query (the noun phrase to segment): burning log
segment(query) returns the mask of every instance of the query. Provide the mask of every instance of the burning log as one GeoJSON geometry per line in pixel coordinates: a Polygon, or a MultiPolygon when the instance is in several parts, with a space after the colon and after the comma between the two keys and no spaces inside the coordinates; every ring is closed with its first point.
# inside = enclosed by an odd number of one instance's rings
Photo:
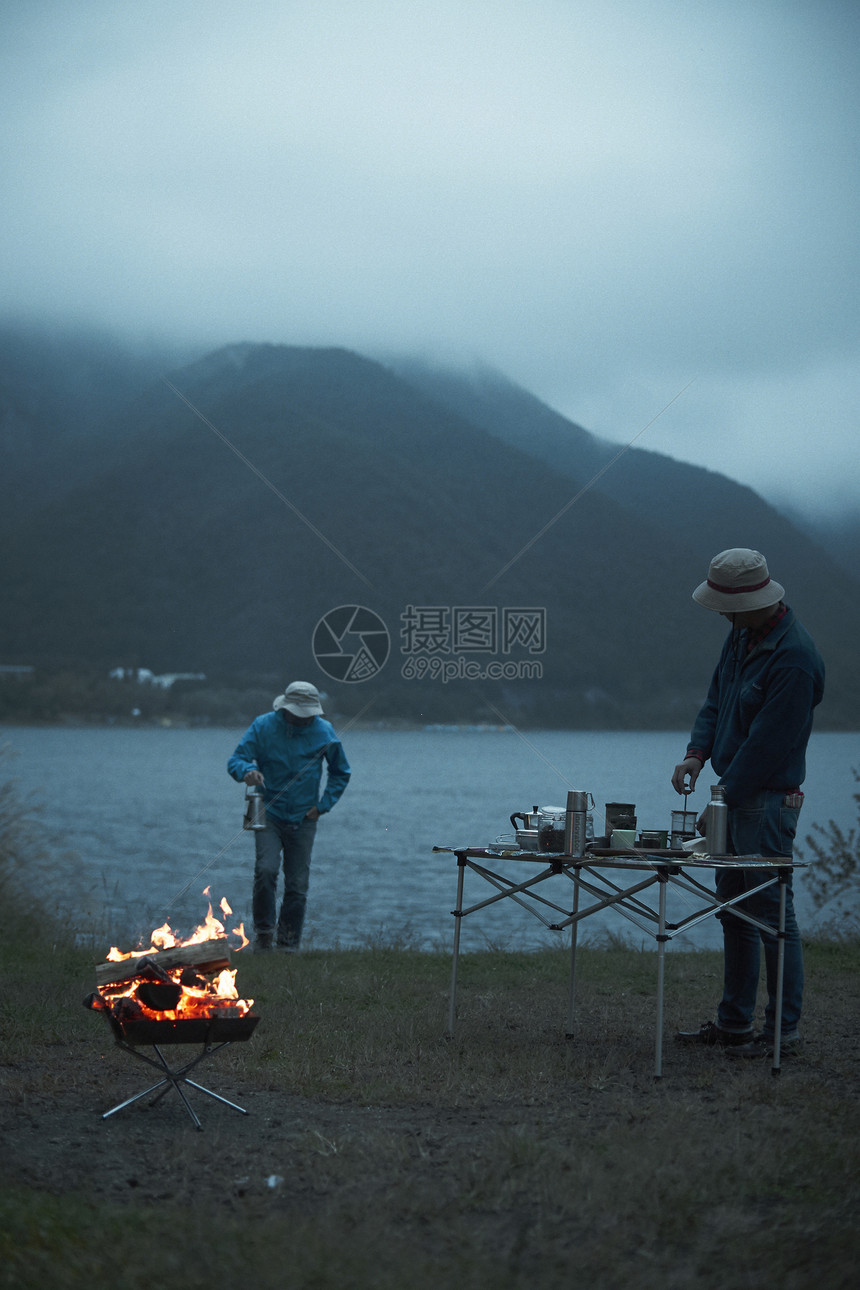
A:
{"type": "Polygon", "coordinates": [[[171,1011],[176,1009],[182,996],[182,984],[170,981],[164,982],[153,982],[146,980],[139,984],[135,993],[137,998],[144,1006],[152,1011],[171,1011]]]}
{"type": "MultiPolygon", "coordinates": [[[[230,966],[230,947],[226,935],[214,939],[147,952],[139,957],[131,957],[116,961],[105,961],[96,965],[96,982],[99,987],[147,976],[147,969],[154,967],[166,973],[172,968],[192,966],[206,972],[218,972],[230,966]]],[[[156,973],[150,979],[165,979],[156,973]]]]}

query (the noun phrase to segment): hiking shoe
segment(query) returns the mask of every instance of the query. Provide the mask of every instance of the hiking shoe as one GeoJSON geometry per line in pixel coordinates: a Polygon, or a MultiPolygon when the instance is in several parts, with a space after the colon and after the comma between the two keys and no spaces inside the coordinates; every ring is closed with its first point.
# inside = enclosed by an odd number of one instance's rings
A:
{"type": "Polygon", "coordinates": [[[711,1020],[701,1026],[699,1030],[688,1032],[676,1032],[675,1040],[683,1044],[728,1047],[743,1046],[753,1041],[754,1036],[752,1031],[737,1033],[724,1030],[711,1020]]]}
{"type": "Polygon", "coordinates": [[[253,950],[255,953],[271,951],[273,937],[269,934],[261,934],[256,937],[253,946],[253,950]]]}
{"type": "MultiPolygon", "coordinates": [[[[727,1055],[733,1058],[752,1059],[772,1058],[774,1054],[774,1036],[761,1034],[755,1036],[747,1042],[740,1045],[733,1046],[727,1055]]],[[[795,1035],[781,1038],[780,1051],[781,1058],[794,1056],[799,1052],[801,1043],[799,1035],[795,1035]]]]}

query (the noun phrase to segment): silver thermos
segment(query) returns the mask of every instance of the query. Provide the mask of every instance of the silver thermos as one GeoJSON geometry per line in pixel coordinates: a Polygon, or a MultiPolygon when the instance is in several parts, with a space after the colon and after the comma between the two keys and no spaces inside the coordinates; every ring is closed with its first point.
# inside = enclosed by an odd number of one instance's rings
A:
{"type": "Polygon", "coordinates": [[[243,829],[251,831],[265,830],[267,826],[264,795],[262,788],[256,785],[247,785],[245,795],[245,812],[243,822],[243,829]]]}
{"type": "Polygon", "coordinates": [[[727,827],[728,807],[726,802],[724,788],[720,785],[713,785],[711,789],[711,800],[707,807],[706,818],[706,831],[705,840],[707,853],[712,856],[726,855],[727,845],[727,827]]]}
{"type": "Polygon", "coordinates": [[[564,850],[565,854],[579,857],[584,854],[587,836],[589,793],[585,791],[572,790],[568,792],[567,797],[565,816],[565,839],[564,850]]]}

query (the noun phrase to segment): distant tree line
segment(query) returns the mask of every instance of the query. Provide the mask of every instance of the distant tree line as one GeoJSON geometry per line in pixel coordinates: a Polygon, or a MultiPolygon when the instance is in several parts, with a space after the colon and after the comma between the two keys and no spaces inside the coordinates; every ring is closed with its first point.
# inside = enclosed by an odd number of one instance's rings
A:
{"type": "Polygon", "coordinates": [[[177,681],[172,687],[164,687],[127,677],[120,679],[107,676],[100,672],[44,671],[37,669],[30,676],[0,681],[0,722],[10,723],[107,722],[132,725],[174,721],[192,725],[244,725],[271,706],[274,693],[269,687],[212,683],[205,681],[177,681]]]}
{"type": "MultiPolygon", "coordinates": [[[[549,683],[512,684],[410,683],[381,675],[364,684],[333,684],[328,694],[324,676],[316,681],[325,695],[325,714],[341,725],[357,717],[364,725],[509,724],[519,728],[547,728],[608,730],[687,729],[698,702],[697,694],[669,703],[665,695],[642,695],[636,703],[601,693],[566,692],[549,683]]],[[[135,670],[120,676],[97,670],[35,668],[30,672],[0,678],[0,723],[91,723],[245,727],[254,717],[271,708],[273,700],[289,679],[267,675],[224,675],[197,680],[180,679],[168,686],[139,679],[135,670]]]]}

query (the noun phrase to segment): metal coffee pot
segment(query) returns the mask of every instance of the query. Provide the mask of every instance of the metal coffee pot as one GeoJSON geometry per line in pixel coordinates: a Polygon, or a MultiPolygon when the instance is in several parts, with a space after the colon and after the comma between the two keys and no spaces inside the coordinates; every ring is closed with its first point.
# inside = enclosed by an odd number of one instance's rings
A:
{"type": "Polygon", "coordinates": [[[516,812],[510,816],[510,821],[512,826],[515,830],[518,828],[517,821],[522,821],[522,829],[529,832],[538,830],[540,818],[540,809],[536,804],[531,812],[516,812]]]}

